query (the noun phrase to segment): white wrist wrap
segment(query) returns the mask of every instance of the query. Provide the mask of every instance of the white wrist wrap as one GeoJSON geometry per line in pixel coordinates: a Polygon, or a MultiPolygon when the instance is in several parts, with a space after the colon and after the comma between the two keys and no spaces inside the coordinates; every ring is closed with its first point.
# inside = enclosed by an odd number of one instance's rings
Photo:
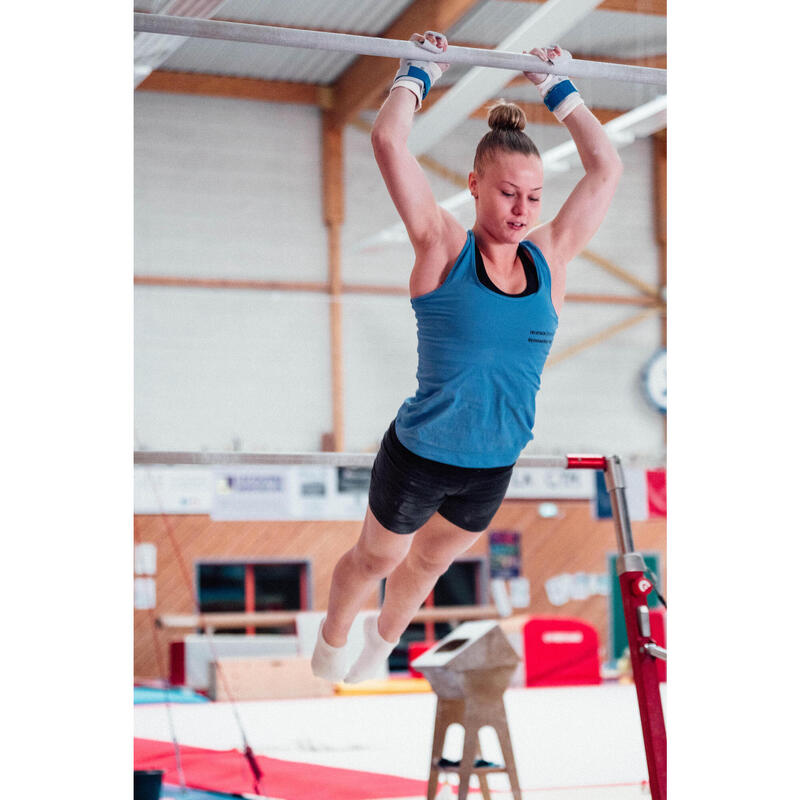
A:
{"type": "MultiPolygon", "coordinates": [[[[425,61],[401,59],[399,68],[396,73],[392,89],[398,86],[402,86],[412,91],[417,98],[416,111],[421,108],[422,102],[431,87],[442,75],[442,70],[437,63],[430,61],[425,61]]],[[[413,41],[417,46],[430,52],[438,53],[442,52],[437,46],[427,40],[421,42],[413,41]]]]}
{"type": "Polygon", "coordinates": [[[549,74],[545,80],[536,86],[545,104],[554,114],[558,121],[563,123],[564,119],[576,108],[585,103],[568,77],[564,76],[549,74]]]}
{"type": "Polygon", "coordinates": [[[416,105],[415,110],[420,110],[422,103],[422,85],[421,81],[407,77],[400,76],[395,78],[394,82],[390,90],[390,92],[399,86],[409,89],[416,97],[416,105]]]}
{"type": "Polygon", "coordinates": [[[568,95],[553,111],[553,114],[561,124],[567,116],[579,106],[586,104],[580,95],[577,91],[568,95]]]}

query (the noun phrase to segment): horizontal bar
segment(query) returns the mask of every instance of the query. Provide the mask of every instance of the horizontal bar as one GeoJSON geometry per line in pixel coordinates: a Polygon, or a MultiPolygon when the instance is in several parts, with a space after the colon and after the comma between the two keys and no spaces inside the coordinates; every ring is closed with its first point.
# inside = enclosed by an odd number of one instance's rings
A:
{"type": "MultiPolygon", "coordinates": [[[[279,611],[275,612],[218,612],[203,614],[163,614],[156,619],[160,628],[196,628],[227,629],[251,626],[268,627],[295,624],[298,614],[309,613],[302,611],[279,611]]],[[[446,606],[423,608],[413,616],[412,622],[444,622],[452,620],[496,619],[501,615],[495,605],[468,605],[466,606],[446,606]]]]}
{"type": "Polygon", "coordinates": [[[407,41],[349,34],[286,28],[248,23],[230,22],[134,12],[134,31],[262,44],[353,53],[363,55],[431,61],[544,73],[568,74],[573,77],[587,77],[659,85],[666,85],[666,69],[575,59],[560,58],[554,66],[534,56],[503,51],[451,45],[444,54],[430,53],[407,41]]]}
{"type": "Polygon", "coordinates": [[[352,453],[330,452],[308,453],[252,453],[230,452],[176,452],[134,451],[134,465],[192,465],[221,466],[242,465],[246,466],[263,465],[314,465],[364,467],[371,467],[376,453],[352,453]]]}
{"type": "MultiPolygon", "coordinates": [[[[203,465],[207,466],[254,465],[314,465],[360,467],[371,467],[376,453],[319,452],[311,453],[253,453],[231,452],[134,451],[134,465],[203,465]]],[[[606,458],[598,455],[567,455],[563,456],[522,456],[518,458],[515,465],[519,467],[573,469],[603,469],[606,463],[606,458]]]]}

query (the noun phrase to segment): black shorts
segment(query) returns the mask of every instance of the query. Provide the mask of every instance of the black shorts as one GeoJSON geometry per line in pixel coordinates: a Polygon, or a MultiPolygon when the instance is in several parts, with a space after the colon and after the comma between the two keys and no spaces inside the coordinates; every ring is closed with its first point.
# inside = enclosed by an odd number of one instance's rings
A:
{"type": "Polygon", "coordinates": [[[462,529],[473,532],[480,532],[487,528],[504,498],[513,470],[513,465],[493,468],[468,468],[445,464],[416,455],[401,444],[396,435],[394,420],[385,435],[373,465],[369,493],[369,506],[379,523],[389,530],[399,534],[414,533],[436,512],[462,529]]]}

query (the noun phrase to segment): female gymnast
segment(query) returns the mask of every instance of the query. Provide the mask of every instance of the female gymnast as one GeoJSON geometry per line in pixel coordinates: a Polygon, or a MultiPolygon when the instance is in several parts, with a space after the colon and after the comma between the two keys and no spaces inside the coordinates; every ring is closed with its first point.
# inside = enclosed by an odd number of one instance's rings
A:
{"type": "MultiPolygon", "coordinates": [[[[502,103],[489,111],[489,131],[478,144],[468,186],[475,200],[476,223],[469,231],[437,204],[421,168],[406,145],[414,116],[431,86],[449,65],[402,59],[391,90],[371,129],[373,150],[388,191],[406,227],[416,255],[409,289],[418,329],[418,390],[405,401],[385,434],[372,469],[369,504],[360,538],[335,566],[326,616],[320,627],[312,662],[313,673],[332,681],[360,682],[376,674],[436,582],[457,556],[467,550],[488,527],[505,495],[516,459],[532,437],[536,395],[565,294],[566,266],[590,240],[607,212],[622,171],[621,161],[603,129],[567,77],[542,73],[523,73],[536,85],[547,107],[572,135],[585,172],[555,217],[538,227],[544,170],[537,148],[524,131],[525,115],[516,105],[502,103]],[[351,667],[345,655],[348,630],[379,579],[387,578],[381,613],[365,617],[365,647],[351,667]]],[[[448,44],[443,34],[429,31],[411,38],[425,50],[445,52],[448,44]]],[[[563,50],[557,46],[528,51],[542,60],[557,64],[563,50]]]]}

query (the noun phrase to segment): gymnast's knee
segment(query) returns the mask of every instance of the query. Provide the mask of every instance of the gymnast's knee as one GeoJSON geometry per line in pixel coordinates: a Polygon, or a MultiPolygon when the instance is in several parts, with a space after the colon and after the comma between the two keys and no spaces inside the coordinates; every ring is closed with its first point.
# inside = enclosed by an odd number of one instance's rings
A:
{"type": "Polygon", "coordinates": [[[354,562],[362,573],[374,579],[379,579],[387,577],[403,559],[404,554],[383,552],[366,542],[359,541],[350,552],[354,562]]]}

